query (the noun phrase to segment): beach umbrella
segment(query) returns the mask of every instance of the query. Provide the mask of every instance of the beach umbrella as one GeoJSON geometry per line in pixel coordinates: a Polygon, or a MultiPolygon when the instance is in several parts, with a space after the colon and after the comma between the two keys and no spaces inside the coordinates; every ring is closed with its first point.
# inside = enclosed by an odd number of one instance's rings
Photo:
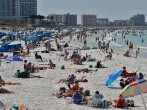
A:
{"type": "Polygon", "coordinates": [[[40,39],[36,38],[27,38],[24,40],[29,41],[38,41],[40,39]]]}
{"type": "Polygon", "coordinates": [[[8,36],[4,36],[0,39],[3,40],[7,40],[8,38],[8,36]]]}
{"type": "Polygon", "coordinates": [[[120,95],[124,95],[122,96],[126,98],[130,97],[134,97],[136,95],[141,95],[142,97],[143,102],[144,104],[145,110],[146,110],[146,108],[144,100],[142,93],[147,93],[147,81],[144,79],[140,79],[142,80],[138,80],[131,83],[126,86],[120,93],[120,95]]]}
{"type": "Polygon", "coordinates": [[[120,93],[122,95],[126,98],[135,96],[136,95],[141,95],[143,93],[147,93],[147,81],[143,79],[139,80],[138,80],[131,83],[124,88],[120,93]]]}
{"type": "Polygon", "coordinates": [[[11,61],[12,62],[16,61],[19,62],[24,61],[22,59],[17,56],[11,56],[7,58],[6,57],[6,61],[11,61]]]}
{"type": "Polygon", "coordinates": [[[118,71],[114,73],[113,72],[110,76],[109,74],[109,77],[106,81],[106,82],[105,86],[109,86],[110,85],[122,74],[122,70],[118,71]]]}
{"type": "MultiPolygon", "coordinates": [[[[17,62],[22,62],[23,60],[17,56],[11,56],[7,58],[6,57],[6,61],[17,62]]],[[[12,71],[13,73],[13,68],[15,67],[12,67],[12,71]]],[[[14,66],[14,63],[13,64],[14,66]]]]}
{"type": "Polygon", "coordinates": [[[14,41],[9,44],[10,45],[18,45],[22,43],[19,41],[14,41]]]}

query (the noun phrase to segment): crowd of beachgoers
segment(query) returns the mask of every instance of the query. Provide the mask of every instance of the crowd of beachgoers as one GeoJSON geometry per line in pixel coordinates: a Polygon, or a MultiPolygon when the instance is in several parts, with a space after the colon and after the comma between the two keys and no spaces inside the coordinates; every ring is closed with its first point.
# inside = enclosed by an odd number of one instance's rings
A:
{"type": "MultiPolygon", "coordinates": [[[[44,36],[36,38],[32,37],[32,38],[26,33],[31,31],[21,32],[26,34],[18,34],[12,37],[4,34],[1,39],[1,48],[5,43],[9,42],[8,47],[12,46],[8,51],[0,51],[0,64],[1,62],[0,71],[0,108],[5,110],[9,110],[13,108],[15,110],[60,110],[80,110],[103,109],[128,109],[130,108],[136,110],[140,109],[144,109],[143,103],[147,105],[147,101],[146,94],[144,94],[143,102],[141,95],[136,96],[135,92],[133,98],[126,98],[121,91],[127,88],[124,88],[133,82],[142,80],[145,82],[147,67],[147,59],[139,57],[140,53],[141,54],[139,46],[136,50],[134,57],[130,56],[130,51],[133,50],[133,43],[125,40],[128,50],[123,54],[115,51],[110,47],[110,43],[115,41],[117,38],[116,32],[121,33],[123,38],[126,39],[126,35],[131,32],[135,35],[137,30],[117,30],[113,29],[109,30],[102,30],[87,28],[83,29],[78,29],[78,31],[74,29],[70,31],[65,34],[50,34],[50,36],[44,36]],[[96,36],[94,41],[98,44],[94,47],[88,47],[87,38],[92,36],[96,36]],[[121,71],[121,73],[117,78],[113,78],[114,82],[109,81],[114,84],[106,85],[107,80],[114,74],[110,73],[120,73],[117,71],[121,71]],[[104,40],[108,35],[113,34],[112,39],[107,41],[104,40]],[[97,35],[101,32],[101,36],[97,35]]],[[[140,38],[143,44],[144,39],[141,36],[140,38]]],[[[140,35],[142,35],[143,31],[139,30],[140,35]]],[[[143,88],[146,90],[147,86],[143,88]]],[[[4,49],[0,49],[1,50],[6,50],[4,49]]]]}

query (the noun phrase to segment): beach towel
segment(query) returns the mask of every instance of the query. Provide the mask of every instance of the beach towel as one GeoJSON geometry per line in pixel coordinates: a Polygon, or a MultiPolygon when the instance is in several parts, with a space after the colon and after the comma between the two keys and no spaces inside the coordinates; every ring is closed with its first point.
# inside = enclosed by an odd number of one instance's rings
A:
{"type": "Polygon", "coordinates": [[[85,72],[75,72],[78,74],[84,74],[95,73],[92,71],[88,72],[89,73],[85,72]]]}

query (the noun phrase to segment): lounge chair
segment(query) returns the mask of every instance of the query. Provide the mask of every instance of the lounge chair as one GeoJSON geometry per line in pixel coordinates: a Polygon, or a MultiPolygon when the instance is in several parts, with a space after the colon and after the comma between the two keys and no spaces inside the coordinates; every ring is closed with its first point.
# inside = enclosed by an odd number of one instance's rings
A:
{"type": "Polygon", "coordinates": [[[73,103],[78,104],[82,103],[83,101],[83,96],[79,93],[75,93],[73,96],[73,103]]]}
{"type": "Polygon", "coordinates": [[[92,98],[92,99],[88,101],[87,105],[91,107],[100,107],[99,102],[100,104],[100,99],[94,98],[92,98]]]}

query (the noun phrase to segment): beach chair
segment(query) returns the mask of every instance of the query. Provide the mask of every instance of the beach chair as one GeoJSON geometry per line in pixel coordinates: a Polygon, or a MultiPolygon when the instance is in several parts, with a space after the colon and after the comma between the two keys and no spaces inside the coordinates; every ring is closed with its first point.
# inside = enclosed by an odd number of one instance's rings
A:
{"type": "Polygon", "coordinates": [[[73,103],[78,104],[80,104],[84,102],[83,100],[83,96],[79,93],[75,93],[73,96],[73,103]]]}
{"type": "Polygon", "coordinates": [[[88,101],[87,105],[91,107],[100,107],[99,102],[100,104],[100,99],[92,98],[92,99],[88,101]]]}

